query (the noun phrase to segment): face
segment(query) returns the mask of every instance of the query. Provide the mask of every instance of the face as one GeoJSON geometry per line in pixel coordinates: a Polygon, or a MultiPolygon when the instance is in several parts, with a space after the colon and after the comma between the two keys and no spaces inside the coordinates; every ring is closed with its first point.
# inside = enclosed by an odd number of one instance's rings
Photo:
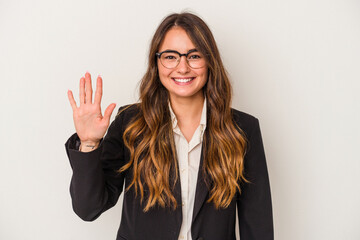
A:
{"type": "MultiPolygon", "coordinates": [[[[157,62],[160,80],[164,87],[168,90],[171,102],[176,99],[191,99],[204,98],[202,89],[206,82],[208,69],[205,63],[204,67],[195,69],[191,68],[188,64],[185,56],[182,56],[177,67],[170,69],[164,67],[158,58],[157,62]]],[[[158,52],[161,52],[167,50],[174,50],[180,53],[188,53],[189,50],[195,49],[195,46],[188,36],[185,30],[179,27],[172,27],[166,34],[158,52]]]]}

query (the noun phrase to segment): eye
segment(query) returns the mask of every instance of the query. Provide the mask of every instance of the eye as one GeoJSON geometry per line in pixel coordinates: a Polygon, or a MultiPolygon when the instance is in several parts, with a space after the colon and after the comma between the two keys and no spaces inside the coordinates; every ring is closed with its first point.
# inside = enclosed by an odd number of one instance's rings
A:
{"type": "Polygon", "coordinates": [[[177,58],[175,56],[167,55],[169,56],[164,56],[165,59],[172,60],[177,58]]]}
{"type": "Polygon", "coordinates": [[[162,58],[163,60],[172,61],[176,60],[178,57],[176,54],[172,53],[164,53],[162,56],[162,58]]]}
{"type": "Polygon", "coordinates": [[[193,54],[189,56],[188,59],[201,59],[202,57],[198,54],[193,54]]]}

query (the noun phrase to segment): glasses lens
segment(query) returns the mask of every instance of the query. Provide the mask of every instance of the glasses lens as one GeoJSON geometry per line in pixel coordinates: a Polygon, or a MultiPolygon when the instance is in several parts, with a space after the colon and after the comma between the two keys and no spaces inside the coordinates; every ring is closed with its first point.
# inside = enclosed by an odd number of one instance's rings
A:
{"type": "Polygon", "coordinates": [[[205,60],[201,53],[197,52],[192,52],[187,56],[187,60],[191,68],[201,68],[205,66],[205,60]]]}
{"type": "Polygon", "coordinates": [[[166,52],[162,54],[160,58],[161,62],[162,63],[164,67],[169,68],[173,68],[177,66],[179,58],[179,55],[175,53],[170,52],[166,52]]]}

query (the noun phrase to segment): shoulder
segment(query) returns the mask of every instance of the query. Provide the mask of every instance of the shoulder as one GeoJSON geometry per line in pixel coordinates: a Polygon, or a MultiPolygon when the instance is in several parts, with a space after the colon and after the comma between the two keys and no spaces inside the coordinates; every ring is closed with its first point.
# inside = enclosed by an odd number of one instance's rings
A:
{"type": "Polygon", "coordinates": [[[255,128],[259,126],[259,120],[255,116],[251,115],[248,113],[243,112],[233,108],[231,108],[233,119],[237,126],[244,132],[246,136],[250,136],[252,132],[254,129],[255,128]]]}
{"type": "Polygon", "coordinates": [[[110,126],[109,130],[114,131],[123,131],[128,123],[140,112],[140,105],[137,103],[133,103],[135,104],[130,104],[121,106],[118,110],[114,120],[112,122],[110,126]]]}
{"type": "Polygon", "coordinates": [[[119,108],[115,118],[115,121],[123,121],[127,122],[128,121],[138,114],[140,113],[140,104],[138,103],[134,103],[132,104],[124,105],[120,107],[119,108]]]}

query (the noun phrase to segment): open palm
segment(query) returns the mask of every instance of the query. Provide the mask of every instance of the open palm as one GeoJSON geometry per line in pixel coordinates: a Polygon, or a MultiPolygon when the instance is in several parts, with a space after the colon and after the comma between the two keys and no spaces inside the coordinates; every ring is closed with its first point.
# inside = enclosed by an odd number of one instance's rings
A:
{"type": "Polygon", "coordinates": [[[113,103],[108,106],[105,111],[103,116],[101,110],[102,86],[102,78],[99,76],[97,79],[94,101],[92,101],[92,97],[93,93],[91,82],[91,75],[87,72],[84,77],[80,78],[80,106],[78,107],[74,99],[73,94],[71,90],[68,91],[68,98],[72,108],[73,112],[73,118],[75,126],[76,131],[79,137],[82,144],[87,143],[93,144],[97,144],[105,134],[108,127],[111,115],[116,105],[113,103]]]}

